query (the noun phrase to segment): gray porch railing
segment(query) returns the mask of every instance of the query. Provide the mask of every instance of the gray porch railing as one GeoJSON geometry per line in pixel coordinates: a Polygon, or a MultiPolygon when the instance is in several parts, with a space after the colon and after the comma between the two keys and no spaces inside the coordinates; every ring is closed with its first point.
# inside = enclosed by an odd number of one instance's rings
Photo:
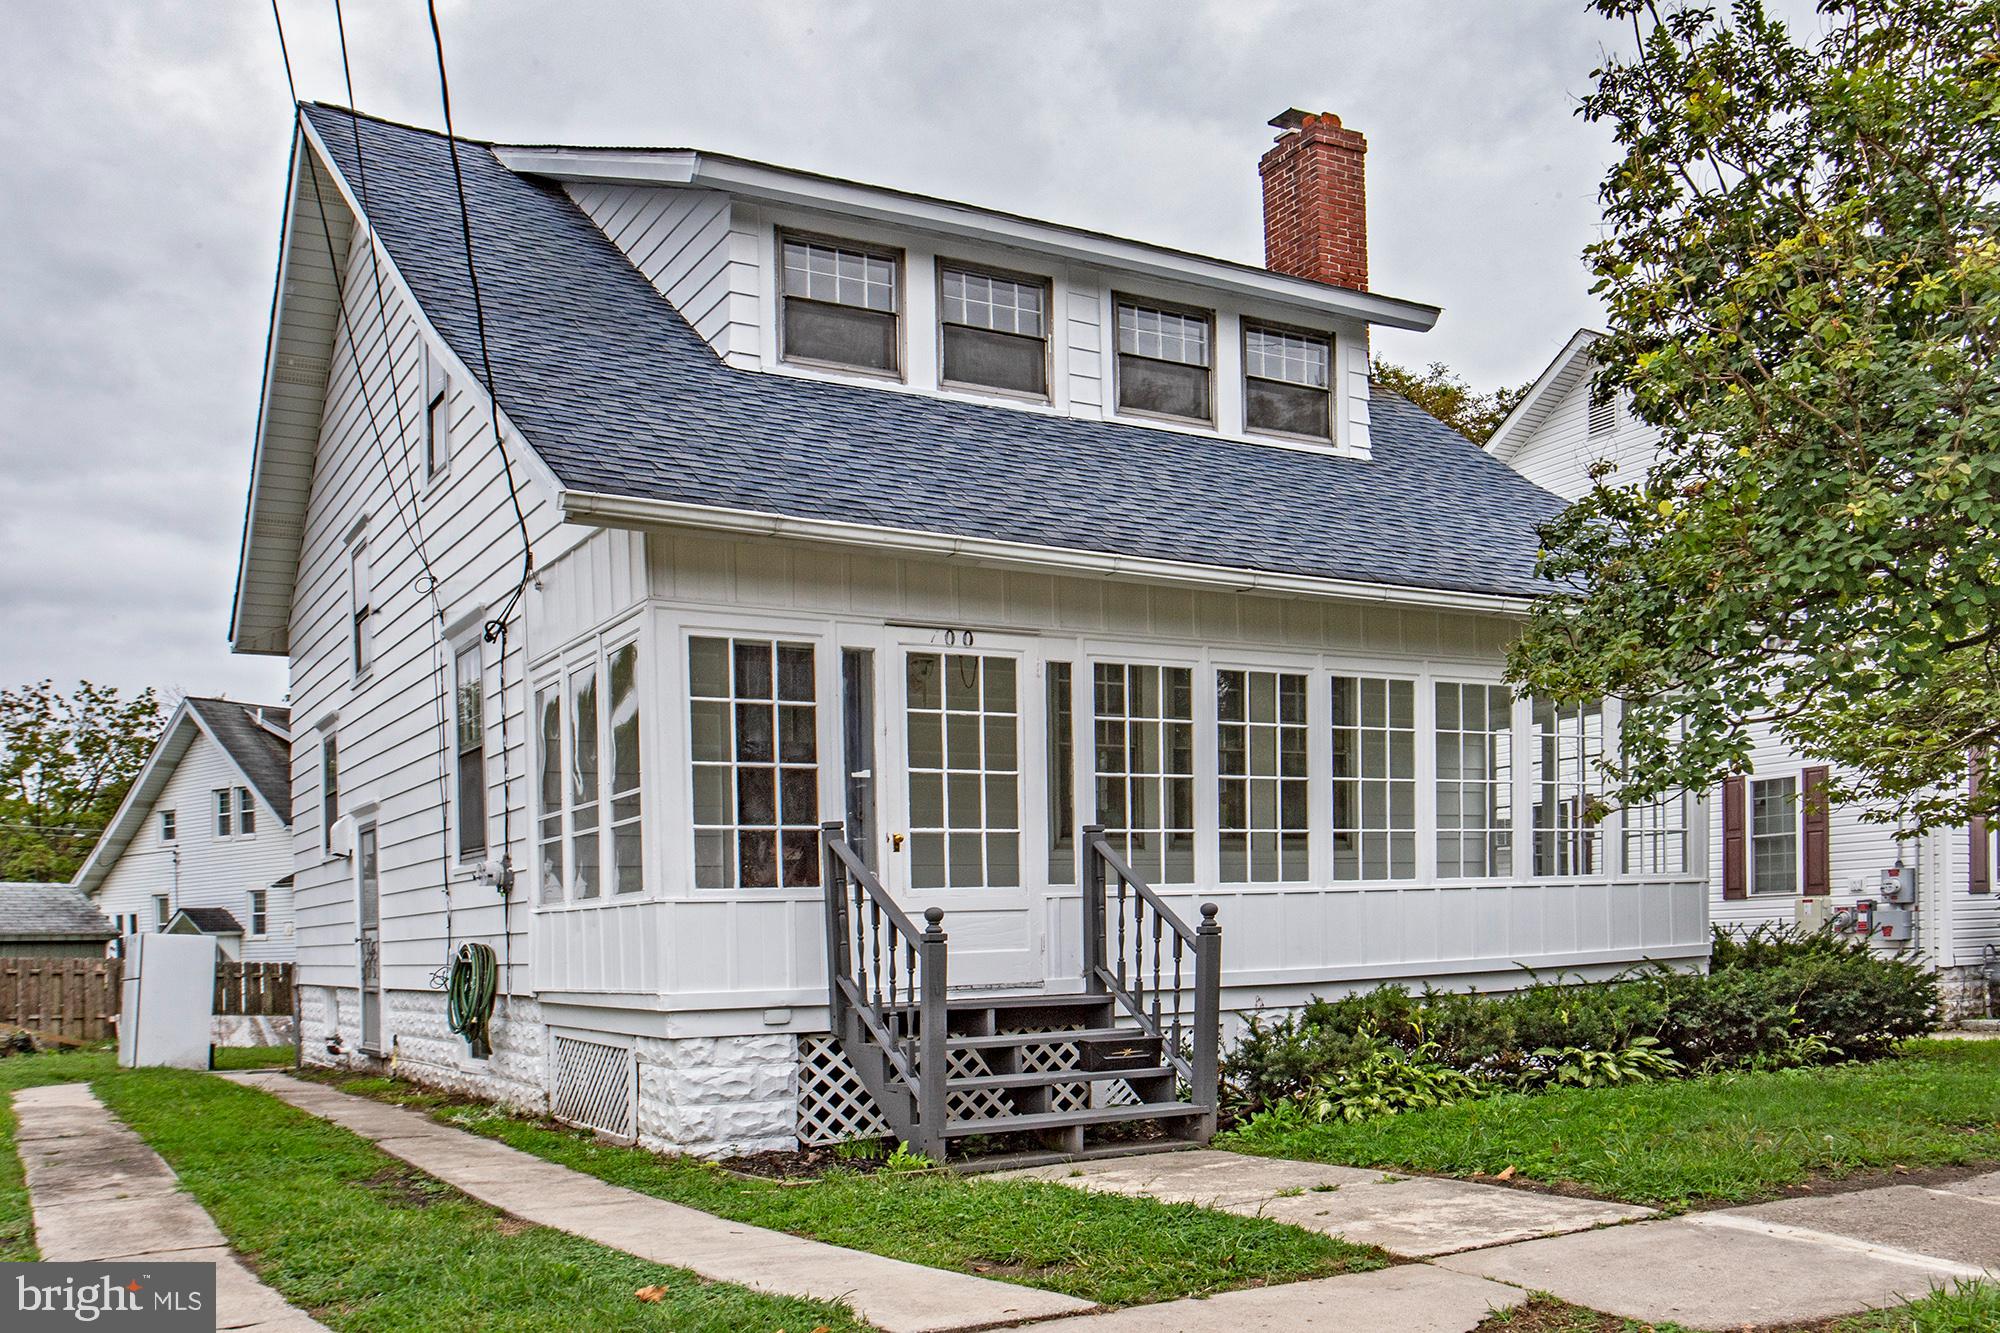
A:
{"type": "Polygon", "coordinates": [[[1202,903],[1200,928],[1191,928],[1112,848],[1101,825],[1082,828],[1082,978],[1086,992],[1112,995],[1131,1019],[1161,1043],[1162,1053],[1190,1087],[1193,1102],[1205,1112],[1195,1131],[1204,1142],[1215,1132],[1219,1091],[1221,935],[1215,903],[1202,903]]]}
{"type": "Polygon", "coordinates": [[[847,842],[841,822],[822,826],[830,1021],[862,1083],[878,1103],[899,1138],[934,1160],[944,1160],[947,1067],[947,936],[941,927],[942,909],[928,908],[922,929],[891,898],[875,874],[847,842]]]}

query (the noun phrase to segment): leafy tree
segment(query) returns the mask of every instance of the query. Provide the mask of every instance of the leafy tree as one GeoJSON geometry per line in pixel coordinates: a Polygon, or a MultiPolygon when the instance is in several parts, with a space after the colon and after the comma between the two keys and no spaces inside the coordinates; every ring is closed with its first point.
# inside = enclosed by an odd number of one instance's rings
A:
{"type": "Polygon", "coordinates": [[[145,762],[162,724],[162,703],[150,687],[128,700],[117,689],[83,681],[67,696],[46,680],[17,689],[0,690],[0,880],[63,881],[73,877],[145,762]]]}
{"type": "Polygon", "coordinates": [[[1377,359],[1372,366],[1373,380],[1407,397],[1419,407],[1476,442],[1483,444],[1527,391],[1528,385],[1481,394],[1444,364],[1436,361],[1420,372],[1377,359]]]}
{"type": "Polygon", "coordinates": [[[1878,815],[1921,828],[1993,809],[1997,782],[1968,795],[1969,756],[2000,738],[2000,287],[2000,0],[1826,0],[1812,32],[1799,37],[1748,0],[1720,15],[1705,5],[1592,0],[1603,16],[1631,26],[1637,52],[1608,60],[1580,113],[1611,128],[1624,154],[1603,180],[1604,233],[1586,252],[1610,315],[1597,391],[1629,393],[1635,414],[1660,429],[1663,452],[1642,483],[1616,486],[1600,473],[1594,490],[1544,531],[1544,572],[1574,591],[1538,606],[1510,664],[1515,682],[1556,698],[1617,695],[1628,701],[1624,798],[1706,785],[1747,764],[1747,726],[1764,720],[1800,752],[1848,766],[1833,795],[1881,801],[1878,815]]]}

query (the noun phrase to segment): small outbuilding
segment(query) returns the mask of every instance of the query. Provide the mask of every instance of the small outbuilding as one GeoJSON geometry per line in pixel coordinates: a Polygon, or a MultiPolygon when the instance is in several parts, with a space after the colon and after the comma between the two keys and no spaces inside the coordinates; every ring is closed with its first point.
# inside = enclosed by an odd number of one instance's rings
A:
{"type": "Polygon", "coordinates": [[[0,956],[65,957],[104,957],[107,943],[118,934],[113,924],[77,889],[68,883],[0,883],[0,956]]]}

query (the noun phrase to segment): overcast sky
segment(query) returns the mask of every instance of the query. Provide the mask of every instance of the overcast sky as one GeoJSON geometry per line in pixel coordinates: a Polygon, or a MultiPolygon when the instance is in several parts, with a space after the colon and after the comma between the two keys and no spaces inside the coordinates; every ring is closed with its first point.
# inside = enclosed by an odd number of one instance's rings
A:
{"type": "MultiPolygon", "coordinates": [[[[833,3],[664,0],[451,0],[441,6],[459,131],[502,141],[693,145],[974,202],[1237,259],[1262,262],[1256,159],[1274,135],[1264,122],[1287,106],[1332,111],[1367,136],[1373,287],[1445,307],[1431,334],[1377,333],[1377,352],[1409,364],[1444,360],[1484,389],[1531,379],[1577,326],[1597,319],[1578,254],[1592,236],[1608,137],[1573,114],[1605,47],[1627,38],[1574,0],[1130,3],[833,3]]],[[[225,643],[274,273],[291,115],[270,14],[262,0],[0,0],[0,686],[47,676],[277,700],[286,689],[282,660],[231,656],[225,643]]],[[[422,0],[346,0],[358,105],[396,120],[439,124],[437,85],[422,0]]],[[[302,97],[345,102],[330,0],[287,0],[284,13],[302,97]]]]}

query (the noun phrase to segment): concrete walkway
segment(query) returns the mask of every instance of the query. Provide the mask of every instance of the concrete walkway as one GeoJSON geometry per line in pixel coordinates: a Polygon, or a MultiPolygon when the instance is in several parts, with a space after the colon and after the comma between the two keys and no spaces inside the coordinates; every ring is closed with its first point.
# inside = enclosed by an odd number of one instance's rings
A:
{"type": "Polygon", "coordinates": [[[1341,1333],[1470,1333],[1491,1314],[1526,1301],[1527,1291],[1419,1263],[1362,1273],[1222,1293],[1212,1297],[1141,1306],[1035,1325],[1035,1330],[1053,1329],[1073,1333],[1290,1333],[1304,1328],[1341,1333]]]}
{"type": "Polygon", "coordinates": [[[228,1075],[375,1142],[383,1151],[497,1209],[665,1265],[772,1294],[844,1301],[863,1318],[890,1333],[977,1328],[1090,1311],[1091,1303],[1061,1294],[918,1265],[732,1221],[617,1186],[438,1122],[421,1113],[350,1095],[283,1074],[228,1075]]]}
{"type": "Polygon", "coordinates": [[[218,1329],[295,1333],[324,1329],[322,1325],[288,1304],[237,1260],[204,1208],[183,1190],[168,1164],[104,1107],[85,1084],[69,1084],[21,1090],[14,1095],[17,1147],[29,1187],[37,1245],[44,1260],[54,1262],[205,1262],[215,1264],[218,1329]]]}

